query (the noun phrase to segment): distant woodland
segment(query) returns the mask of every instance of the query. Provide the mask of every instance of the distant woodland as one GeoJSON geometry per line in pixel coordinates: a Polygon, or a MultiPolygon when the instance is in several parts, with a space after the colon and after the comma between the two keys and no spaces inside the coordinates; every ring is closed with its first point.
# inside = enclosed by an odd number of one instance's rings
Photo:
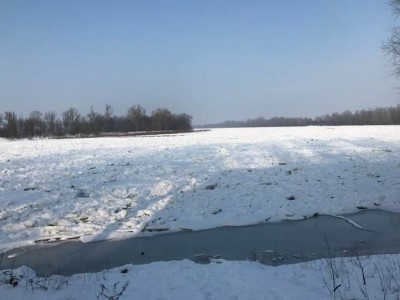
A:
{"type": "Polygon", "coordinates": [[[145,131],[188,131],[192,130],[192,116],[185,114],[174,114],[165,108],[153,110],[150,116],[147,115],[145,110],[142,106],[138,105],[130,107],[125,116],[117,116],[113,114],[113,110],[110,105],[106,105],[104,113],[102,114],[95,112],[92,106],[89,114],[83,116],[76,108],[71,108],[63,112],[59,117],[55,111],[49,111],[45,113],[37,111],[31,112],[28,117],[17,116],[16,113],[8,111],[3,114],[0,113],[0,137],[11,138],[22,138],[45,137],[82,136],[101,135],[107,133],[123,133],[145,131]]]}
{"type": "MultiPolygon", "coordinates": [[[[192,131],[192,116],[185,114],[173,114],[166,108],[153,110],[151,115],[147,115],[145,110],[141,105],[136,105],[129,108],[125,116],[117,116],[113,114],[113,108],[107,104],[103,114],[97,113],[92,107],[89,114],[83,116],[75,107],[62,112],[59,117],[56,112],[50,111],[44,113],[37,111],[31,112],[28,117],[17,116],[14,112],[8,111],[0,115],[0,137],[15,139],[16,138],[51,137],[80,136],[96,136],[113,133],[181,131],[192,131]]],[[[276,117],[268,119],[261,117],[244,121],[226,121],[221,123],[195,126],[199,128],[225,128],[248,127],[276,127],[322,125],[338,126],[345,125],[400,125],[400,105],[395,107],[379,108],[366,110],[348,111],[324,115],[314,118],[294,118],[276,117]]]]}
{"type": "Polygon", "coordinates": [[[275,117],[268,119],[261,117],[254,119],[249,119],[245,121],[226,121],[221,123],[196,126],[199,128],[225,128],[248,127],[278,127],[293,126],[328,125],[332,126],[351,125],[400,125],[400,105],[395,107],[379,108],[364,110],[359,110],[352,112],[348,110],[341,113],[336,113],[319,116],[313,119],[311,118],[295,118],[275,117]]]}

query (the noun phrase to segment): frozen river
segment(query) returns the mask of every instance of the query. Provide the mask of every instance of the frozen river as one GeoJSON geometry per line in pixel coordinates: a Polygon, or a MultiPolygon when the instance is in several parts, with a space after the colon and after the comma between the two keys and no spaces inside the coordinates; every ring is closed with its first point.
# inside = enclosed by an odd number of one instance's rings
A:
{"type": "Polygon", "coordinates": [[[186,259],[191,259],[200,263],[207,263],[213,258],[221,258],[227,260],[258,260],[266,264],[274,265],[295,263],[327,257],[365,255],[388,253],[400,253],[400,235],[398,231],[400,227],[400,214],[386,212],[378,210],[369,210],[354,214],[348,215],[344,218],[323,215],[297,221],[286,221],[248,226],[234,227],[222,227],[214,229],[190,232],[181,232],[111,241],[101,241],[88,243],[74,242],[64,242],[57,245],[45,245],[15,249],[4,254],[3,261],[0,268],[6,269],[18,267],[23,265],[31,267],[41,276],[49,276],[53,274],[69,275],[79,273],[98,272],[106,268],[111,268],[128,264],[145,264],[158,261],[170,261],[186,259]]]}
{"type": "Polygon", "coordinates": [[[99,289],[104,283],[111,292],[114,284],[130,283],[124,295],[128,298],[161,299],[260,299],[267,298],[318,299],[331,297],[334,289],[343,299],[382,298],[382,290],[398,299],[399,256],[385,253],[399,253],[400,170],[400,130],[398,126],[364,126],[360,127],[322,127],[221,129],[195,133],[165,136],[117,137],[89,139],[0,141],[0,251],[1,269],[12,268],[0,273],[0,281],[5,283],[16,277],[20,282],[17,289],[7,284],[0,285],[0,293],[4,299],[98,299],[99,289]],[[382,275],[397,279],[382,289],[382,275]],[[356,257],[313,260],[329,256],[329,252],[335,256],[361,255],[356,257]],[[361,283],[361,266],[367,280],[366,286],[361,283]],[[29,266],[42,275],[53,275],[47,278],[37,277],[29,266]],[[58,277],[54,273],[76,274],[66,278],[58,277]],[[256,259],[272,266],[246,261],[256,259]],[[332,277],[332,266],[337,276],[332,277]]]}

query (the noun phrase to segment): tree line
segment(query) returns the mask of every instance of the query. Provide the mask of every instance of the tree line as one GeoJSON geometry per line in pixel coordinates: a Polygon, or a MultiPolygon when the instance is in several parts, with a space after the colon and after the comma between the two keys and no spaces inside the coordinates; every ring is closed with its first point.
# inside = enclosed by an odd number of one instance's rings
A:
{"type": "Polygon", "coordinates": [[[221,123],[204,125],[198,127],[207,128],[224,128],[247,127],[278,127],[293,126],[328,125],[332,126],[351,125],[400,125],[400,105],[393,107],[379,108],[364,110],[358,110],[354,112],[347,110],[341,113],[326,114],[326,115],[315,117],[314,119],[310,118],[295,118],[275,117],[268,119],[261,117],[254,119],[249,119],[245,121],[226,121],[221,123]]]}
{"type": "Polygon", "coordinates": [[[112,106],[106,104],[104,114],[96,113],[92,106],[88,115],[83,115],[74,107],[62,112],[59,117],[55,111],[49,111],[44,113],[37,111],[31,112],[28,117],[17,116],[15,112],[7,111],[4,114],[0,113],[0,137],[11,138],[26,138],[52,136],[56,137],[81,135],[85,136],[94,135],[98,135],[104,133],[123,133],[143,131],[188,131],[192,130],[192,117],[187,114],[173,114],[168,109],[160,108],[152,111],[150,116],[146,114],[146,110],[141,105],[135,105],[130,107],[125,115],[121,116],[114,115],[112,106]]]}

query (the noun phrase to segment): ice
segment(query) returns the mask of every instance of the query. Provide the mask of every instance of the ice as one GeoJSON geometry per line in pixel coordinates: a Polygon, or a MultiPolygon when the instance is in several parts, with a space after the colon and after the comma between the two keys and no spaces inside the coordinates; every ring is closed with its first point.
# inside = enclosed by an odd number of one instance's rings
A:
{"type": "Polygon", "coordinates": [[[63,240],[77,236],[83,241],[127,237],[150,233],[143,228],[164,229],[168,231],[195,230],[227,225],[237,226],[262,222],[274,222],[284,219],[300,219],[311,216],[315,213],[340,215],[358,211],[358,207],[400,211],[400,128],[396,126],[371,126],[349,127],[337,127],[217,129],[209,131],[166,136],[119,137],[79,139],[0,140],[0,251],[44,240],[63,240]]]}
{"type": "Polygon", "coordinates": [[[363,230],[367,230],[368,232],[368,229],[366,229],[354,221],[350,219],[343,216],[339,216],[331,214],[324,214],[326,215],[341,219],[345,220],[347,222],[353,226],[357,228],[363,230]]]}

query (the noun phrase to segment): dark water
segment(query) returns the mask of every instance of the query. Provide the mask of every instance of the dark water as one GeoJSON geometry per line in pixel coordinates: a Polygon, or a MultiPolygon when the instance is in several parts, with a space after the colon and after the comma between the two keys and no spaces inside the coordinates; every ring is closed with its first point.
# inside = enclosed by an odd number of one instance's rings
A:
{"type": "Polygon", "coordinates": [[[286,221],[238,227],[222,227],[203,231],[166,233],[153,236],[141,237],[120,240],[85,243],[74,241],[61,243],[53,246],[32,246],[12,250],[3,254],[0,269],[6,269],[23,265],[31,267],[41,276],[56,274],[70,275],[75,273],[94,272],[130,263],[137,264],[143,264],[158,261],[180,260],[187,258],[200,263],[207,263],[211,257],[218,257],[228,260],[234,260],[257,259],[267,264],[275,265],[305,261],[332,255],[337,256],[360,255],[390,253],[400,253],[400,214],[376,210],[367,210],[356,214],[350,214],[345,216],[368,230],[359,229],[345,220],[329,216],[321,215],[308,219],[296,221],[286,221]],[[7,258],[13,254],[18,254],[13,258],[7,258]]]}

